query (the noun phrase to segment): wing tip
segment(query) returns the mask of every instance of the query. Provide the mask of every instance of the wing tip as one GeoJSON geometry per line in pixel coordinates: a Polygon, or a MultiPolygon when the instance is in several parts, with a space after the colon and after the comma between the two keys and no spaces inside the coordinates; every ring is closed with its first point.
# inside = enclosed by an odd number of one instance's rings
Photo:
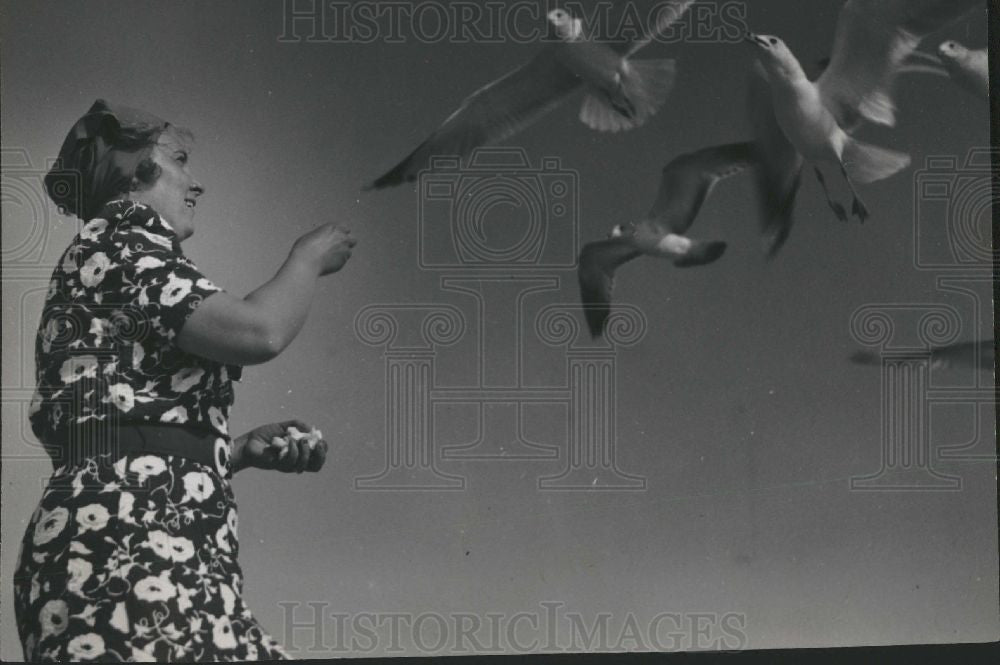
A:
{"type": "Polygon", "coordinates": [[[610,307],[606,308],[597,306],[593,303],[584,303],[584,312],[591,340],[597,340],[603,337],[607,321],[610,315],[610,307]]]}
{"type": "Polygon", "coordinates": [[[414,182],[416,178],[415,174],[403,173],[402,169],[397,168],[364,185],[361,191],[375,191],[408,183],[414,182]]]}

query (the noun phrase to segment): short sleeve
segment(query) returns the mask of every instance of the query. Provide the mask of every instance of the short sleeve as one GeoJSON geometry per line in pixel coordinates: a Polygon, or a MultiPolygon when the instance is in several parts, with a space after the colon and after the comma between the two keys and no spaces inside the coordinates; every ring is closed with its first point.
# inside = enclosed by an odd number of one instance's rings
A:
{"type": "Polygon", "coordinates": [[[170,341],[180,333],[188,318],[206,297],[223,290],[202,274],[194,264],[184,256],[171,238],[136,227],[129,227],[114,235],[113,243],[119,252],[118,259],[121,263],[121,291],[117,300],[140,308],[152,324],[154,329],[170,341]]]}

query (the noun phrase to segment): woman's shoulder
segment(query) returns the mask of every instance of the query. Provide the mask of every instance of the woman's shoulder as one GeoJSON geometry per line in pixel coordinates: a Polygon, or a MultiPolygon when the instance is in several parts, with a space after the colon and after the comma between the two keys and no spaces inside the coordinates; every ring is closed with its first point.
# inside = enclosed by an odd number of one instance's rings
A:
{"type": "Polygon", "coordinates": [[[85,224],[81,233],[81,240],[94,240],[103,239],[115,245],[130,245],[162,251],[180,251],[179,241],[173,229],[150,207],[144,204],[126,200],[118,200],[107,203],[95,217],[85,224]]]}

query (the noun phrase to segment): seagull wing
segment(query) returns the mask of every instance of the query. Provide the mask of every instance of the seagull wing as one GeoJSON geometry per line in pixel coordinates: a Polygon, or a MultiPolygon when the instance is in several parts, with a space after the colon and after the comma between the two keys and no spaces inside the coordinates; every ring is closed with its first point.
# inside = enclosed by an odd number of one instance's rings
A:
{"type": "Polygon", "coordinates": [[[619,237],[588,243],[582,248],[579,259],[578,270],[578,277],[584,313],[592,336],[596,338],[602,334],[605,323],[610,313],[611,302],[614,285],[614,273],[619,266],[639,256],[641,252],[635,248],[629,237],[619,237]]]}
{"type": "Polygon", "coordinates": [[[980,49],[971,52],[970,59],[966,68],[970,76],[970,81],[973,85],[973,89],[988,98],[989,96],[989,64],[988,49],[980,49]]]}
{"type": "Polygon", "coordinates": [[[759,167],[756,171],[756,184],[758,192],[760,225],[766,237],[768,256],[773,257],[788,238],[792,224],[795,200],[799,185],[803,159],[801,155],[786,137],[775,116],[769,83],[762,65],[757,62],[749,83],[748,109],[755,139],[756,155],[759,167]]]}
{"type": "Polygon", "coordinates": [[[830,65],[816,82],[823,101],[844,129],[853,129],[863,120],[891,126],[895,123],[895,109],[890,94],[891,82],[900,65],[914,51],[925,36],[959,18],[975,6],[982,4],[981,0],[849,0],[842,8],[838,17],[830,65]]]}
{"type": "Polygon", "coordinates": [[[741,142],[708,147],[676,157],[663,168],[661,181],[656,200],[648,216],[661,230],[684,235],[696,218],[701,207],[714,187],[720,180],[741,172],[756,162],[758,158],[755,143],[741,142]]]}
{"type": "Polygon", "coordinates": [[[466,99],[459,108],[446,119],[442,126],[395,167],[368,185],[365,189],[378,189],[415,180],[419,172],[428,167],[433,156],[457,156],[466,157],[477,147],[498,143],[517,133],[557,106],[568,95],[581,85],[581,80],[556,60],[551,46],[544,49],[528,63],[478,90],[466,99]]]}
{"type": "Polygon", "coordinates": [[[656,39],[662,36],[680,19],[695,0],[669,0],[671,1],[657,4],[655,17],[652,23],[641,37],[627,44],[625,52],[626,58],[640,50],[656,39]]]}

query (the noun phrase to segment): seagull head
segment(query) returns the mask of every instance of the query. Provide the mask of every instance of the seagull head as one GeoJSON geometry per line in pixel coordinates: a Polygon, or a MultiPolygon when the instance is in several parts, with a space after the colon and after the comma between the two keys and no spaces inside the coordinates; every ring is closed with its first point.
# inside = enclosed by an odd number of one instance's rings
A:
{"type": "Polygon", "coordinates": [[[547,18],[555,33],[558,38],[565,41],[573,41],[582,38],[582,21],[573,17],[564,9],[558,8],[552,10],[547,14],[547,18]]]}
{"type": "Polygon", "coordinates": [[[794,75],[797,71],[801,71],[801,67],[794,55],[784,42],[778,37],[771,35],[758,34],[747,32],[744,38],[745,41],[758,47],[761,54],[761,60],[769,70],[778,71],[787,75],[794,75]]]}
{"type": "Polygon", "coordinates": [[[634,232],[634,223],[630,223],[626,225],[620,224],[615,225],[608,234],[609,239],[622,237],[623,236],[634,232]]]}
{"type": "Polygon", "coordinates": [[[944,42],[939,46],[938,51],[943,57],[951,59],[960,59],[968,52],[967,48],[955,41],[950,40],[944,42]]]}
{"type": "Polygon", "coordinates": [[[780,38],[770,35],[756,34],[748,31],[745,35],[744,40],[757,46],[766,51],[778,51],[782,49],[788,50],[780,38]]]}

